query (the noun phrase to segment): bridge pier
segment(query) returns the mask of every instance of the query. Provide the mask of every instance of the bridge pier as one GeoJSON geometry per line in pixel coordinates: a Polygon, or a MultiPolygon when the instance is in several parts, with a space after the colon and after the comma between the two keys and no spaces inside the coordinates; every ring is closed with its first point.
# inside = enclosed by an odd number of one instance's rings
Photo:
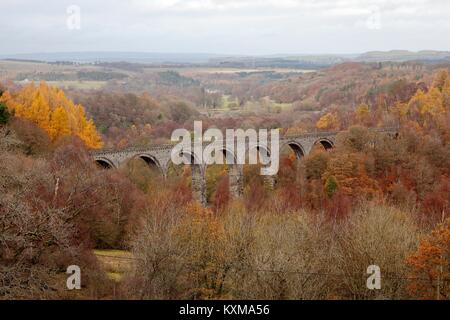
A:
{"type": "MultiPolygon", "coordinates": [[[[202,170],[201,166],[197,165],[191,166],[192,184],[192,193],[193,199],[199,202],[202,206],[207,206],[206,183],[205,170],[202,170]]],[[[243,193],[244,186],[243,171],[243,165],[231,165],[228,172],[229,178],[229,191],[232,198],[238,198],[242,197],[243,193]]]]}
{"type": "Polygon", "coordinates": [[[192,165],[191,167],[192,183],[192,189],[193,199],[199,202],[202,206],[206,206],[207,204],[206,189],[206,181],[204,172],[200,166],[198,165],[192,165]]]}
{"type": "Polygon", "coordinates": [[[234,198],[240,198],[243,194],[244,185],[243,176],[243,165],[236,165],[238,164],[230,166],[228,174],[229,174],[229,187],[230,195],[234,198]]]}

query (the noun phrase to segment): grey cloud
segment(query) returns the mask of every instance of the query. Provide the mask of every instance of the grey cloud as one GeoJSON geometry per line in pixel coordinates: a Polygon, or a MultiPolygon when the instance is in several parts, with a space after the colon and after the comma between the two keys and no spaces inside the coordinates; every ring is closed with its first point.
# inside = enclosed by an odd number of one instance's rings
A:
{"type": "Polygon", "coordinates": [[[450,1],[436,0],[269,0],[101,0],[50,0],[44,1],[22,0],[1,0],[0,7],[2,14],[0,40],[3,44],[0,50],[0,54],[11,53],[62,51],[98,51],[102,50],[131,51],[238,53],[249,54],[292,53],[359,52],[373,50],[406,49],[429,49],[450,50],[450,23],[447,17],[450,13],[450,1]],[[81,7],[81,30],[69,30],[66,26],[66,8],[73,4],[81,7]],[[367,21],[373,16],[374,7],[379,14],[379,28],[371,28],[367,21]]]}

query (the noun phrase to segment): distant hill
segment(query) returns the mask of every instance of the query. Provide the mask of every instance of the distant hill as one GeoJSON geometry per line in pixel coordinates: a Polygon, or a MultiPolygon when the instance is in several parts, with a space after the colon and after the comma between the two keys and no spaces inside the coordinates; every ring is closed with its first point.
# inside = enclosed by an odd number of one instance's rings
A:
{"type": "Polygon", "coordinates": [[[287,68],[312,69],[323,68],[348,61],[354,56],[344,55],[329,55],[321,54],[319,55],[282,55],[260,56],[243,56],[229,57],[225,58],[221,57],[211,59],[210,62],[213,66],[226,67],[258,68],[287,68]]]}
{"type": "Polygon", "coordinates": [[[404,50],[394,50],[390,51],[373,51],[360,54],[300,54],[296,55],[290,54],[264,55],[253,56],[249,55],[227,55],[204,53],[156,53],[134,52],[77,52],[55,53],[39,53],[0,55],[0,59],[10,59],[24,61],[41,61],[55,63],[118,63],[173,65],[206,65],[216,67],[249,68],[285,68],[314,69],[323,68],[346,62],[397,62],[416,61],[428,63],[450,62],[450,51],[444,51],[426,50],[415,52],[404,50]]]}
{"type": "Polygon", "coordinates": [[[216,66],[253,68],[262,67],[292,68],[311,69],[315,69],[324,68],[347,62],[399,62],[414,61],[426,63],[431,63],[450,62],[450,51],[435,51],[431,50],[415,52],[404,50],[393,50],[391,51],[374,51],[361,54],[328,54],[306,55],[283,55],[261,56],[253,57],[249,56],[241,57],[238,56],[225,58],[221,57],[211,59],[209,63],[216,66]]]}
{"type": "Polygon", "coordinates": [[[29,60],[51,62],[66,61],[82,63],[92,63],[101,62],[105,63],[118,62],[141,63],[150,64],[188,64],[207,63],[210,59],[220,57],[220,55],[201,53],[156,53],[134,52],[72,52],[58,53],[38,53],[20,54],[0,55],[0,59],[29,60]]]}
{"type": "Polygon", "coordinates": [[[393,50],[391,51],[374,51],[365,53],[360,55],[354,59],[355,61],[370,62],[393,61],[393,62],[416,61],[441,61],[445,60],[450,61],[450,51],[439,51],[427,50],[415,52],[404,50],[393,50]]]}

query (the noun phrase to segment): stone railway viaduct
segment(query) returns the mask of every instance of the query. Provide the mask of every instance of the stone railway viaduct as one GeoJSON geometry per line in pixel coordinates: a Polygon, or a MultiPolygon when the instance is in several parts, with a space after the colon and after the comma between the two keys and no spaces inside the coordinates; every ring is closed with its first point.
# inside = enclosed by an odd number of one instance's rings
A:
{"type": "MultiPolygon", "coordinates": [[[[122,150],[103,150],[92,152],[91,155],[96,163],[101,167],[110,169],[114,168],[118,168],[124,165],[129,161],[133,159],[142,159],[150,166],[158,168],[165,179],[171,162],[171,153],[175,144],[163,144],[161,145],[153,145],[146,147],[134,147],[122,150]]],[[[315,145],[320,144],[327,150],[333,148],[336,142],[336,137],[339,132],[317,132],[313,133],[308,133],[292,136],[281,136],[279,145],[280,151],[284,147],[288,146],[292,149],[298,160],[309,154],[315,145]]],[[[207,205],[206,192],[206,185],[205,174],[207,165],[203,164],[194,164],[194,161],[190,160],[192,168],[192,190],[194,198],[204,205],[207,205]]],[[[228,172],[229,176],[229,189],[232,196],[239,197],[243,194],[243,165],[237,164],[233,160],[233,164],[229,164],[228,172]]],[[[226,140],[213,142],[214,145],[218,144],[218,147],[223,150],[226,159],[231,156],[235,159],[234,153],[226,149],[226,140]]],[[[373,129],[372,130],[394,136],[398,135],[398,130],[390,128],[373,129]]],[[[266,176],[266,180],[269,184],[273,185],[275,181],[275,176],[266,176]]],[[[211,142],[204,142],[203,146],[211,145],[211,142]]],[[[185,155],[193,160],[193,154],[185,155]]],[[[264,152],[260,151],[260,156],[264,156],[264,152]]],[[[267,153],[270,154],[270,150],[266,150],[267,153]]]]}

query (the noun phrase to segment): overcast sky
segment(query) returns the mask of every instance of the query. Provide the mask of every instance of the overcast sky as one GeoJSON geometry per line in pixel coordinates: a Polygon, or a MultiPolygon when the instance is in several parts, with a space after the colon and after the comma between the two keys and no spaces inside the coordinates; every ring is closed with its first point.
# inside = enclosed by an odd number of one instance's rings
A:
{"type": "Polygon", "coordinates": [[[411,50],[433,49],[438,50],[450,50],[450,0],[227,0],[22,0],[0,0],[0,54],[47,52],[93,51],[120,51],[243,54],[308,53],[357,53],[374,50],[406,49],[411,50]]]}

